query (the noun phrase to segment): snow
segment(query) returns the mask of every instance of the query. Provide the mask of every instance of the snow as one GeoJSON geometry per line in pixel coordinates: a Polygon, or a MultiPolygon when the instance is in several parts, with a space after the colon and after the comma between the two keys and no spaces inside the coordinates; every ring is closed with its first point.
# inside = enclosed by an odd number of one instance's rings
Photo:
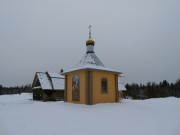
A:
{"type": "MultiPolygon", "coordinates": [[[[63,76],[58,73],[46,72],[47,73],[41,72],[37,72],[37,75],[41,85],[43,91],[44,90],[54,90],[52,89],[57,90],[64,90],[64,83],[65,79],[64,81],[64,76],[63,76]]],[[[34,89],[38,87],[36,86],[34,87],[32,88],[34,89]]]]}
{"type": "Polygon", "coordinates": [[[52,87],[50,82],[46,74],[42,72],[38,72],[40,73],[37,73],[40,83],[42,87],[42,89],[52,89],[52,87]]]}
{"type": "Polygon", "coordinates": [[[63,71],[63,75],[64,75],[70,72],[81,70],[89,69],[93,69],[105,71],[116,72],[114,73],[122,74],[117,70],[115,70],[113,69],[100,66],[92,65],[88,64],[86,65],[85,65],[81,67],[74,68],[70,70],[68,70],[64,72],[63,71]]]}
{"type": "Polygon", "coordinates": [[[82,67],[86,65],[92,65],[105,67],[104,66],[103,64],[96,55],[95,53],[86,53],[84,56],[77,65],[77,67],[82,67]]]}
{"type": "Polygon", "coordinates": [[[47,72],[51,78],[60,78],[64,79],[64,75],[63,77],[60,73],[48,72],[47,72]]]}
{"type": "Polygon", "coordinates": [[[34,90],[35,89],[42,89],[42,87],[40,86],[35,87],[31,88],[34,90]]]}
{"type": "Polygon", "coordinates": [[[19,95],[0,95],[0,135],[70,135],[74,134],[83,135],[93,135],[91,134],[104,135],[118,134],[127,135],[180,135],[180,99],[172,97],[166,98],[143,100],[133,100],[125,99],[118,103],[101,104],[93,105],[93,106],[73,104],[69,103],[64,103],[63,101],[55,102],[46,102],[32,101],[32,94],[23,94],[19,95]]]}
{"type": "Polygon", "coordinates": [[[66,80],[63,79],[55,78],[51,78],[54,90],[64,90],[65,89],[64,85],[64,81],[66,80]]]}

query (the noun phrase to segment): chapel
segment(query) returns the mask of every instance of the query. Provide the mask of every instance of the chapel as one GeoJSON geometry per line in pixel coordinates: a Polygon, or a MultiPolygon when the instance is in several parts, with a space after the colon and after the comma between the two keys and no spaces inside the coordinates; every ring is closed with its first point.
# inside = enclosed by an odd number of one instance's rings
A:
{"type": "Polygon", "coordinates": [[[87,41],[86,42],[86,46],[87,50],[85,54],[75,68],[65,71],[61,74],[65,76],[65,80],[64,101],[68,102],[80,104],[84,104],[91,105],[99,103],[109,103],[118,102],[119,100],[118,82],[118,78],[120,77],[121,72],[118,71],[113,69],[107,68],[96,55],[94,49],[95,45],[95,41],[91,38],[91,27],[89,27],[89,37],[87,41]]]}

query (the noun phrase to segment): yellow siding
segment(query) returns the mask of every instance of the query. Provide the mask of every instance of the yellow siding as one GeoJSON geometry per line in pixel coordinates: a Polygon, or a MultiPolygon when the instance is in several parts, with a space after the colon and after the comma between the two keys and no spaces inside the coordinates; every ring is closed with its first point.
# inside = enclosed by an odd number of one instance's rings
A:
{"type": "Polygon", "coordinates": [[[94,69],[93,74],[93,104],[100,103],[111,103],[116,102],[116,89],[115,74],[114,74],[110,72],[100,71],[95,71],[94,69]],[[101,90],[101,79],[103,78],[107,78],[108,82],[108,92],[106,93],[102,93],[101,90]]]}
{"type": "Polygon", "coordinates": [[[67,74],[67,102],[69,102],[81,104],[85,104],[85,72],[83,69],[82,71],[78,71],[67,74]],[[80,101],[72,101],[72,79],[74,75],[78,75],[80,79],[80,101]]]}

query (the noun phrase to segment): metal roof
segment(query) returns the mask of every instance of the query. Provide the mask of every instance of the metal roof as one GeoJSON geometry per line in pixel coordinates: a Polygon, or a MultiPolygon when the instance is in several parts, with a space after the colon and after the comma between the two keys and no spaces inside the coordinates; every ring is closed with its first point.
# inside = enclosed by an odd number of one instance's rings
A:
{"type": "Polygon", "coordinates": [[[95,53],[86,53],[77,65],[77,67],[81,67],[91,65],[105,67],[104,65],[99,59],[96,55],[95,53]]]}
{"type": "Polygon", "coordinates": [[[116,70],[104,67],[100,66],[90,65],[86,65],[84,66],[75,68],[68,70],[66,70],[66,71],[62,73],[64,75],[68,73],[80,70],[87,70],[85,69],[90,70],[98,70],[112,72],[119,74],[120,74],[122,73],[116,70]]]}
{"type": "Polygon", "coordinates": [[[112,69],[110,68],[106,68],[104,65],[96,55],[95,53],[86,53],[80,61],[75,68],[68,70],[67,70],[61,74],[63,74],[63,75],[67,73],[80,70],[85,69],[92,69],[105,71],[114,72],[120,74],[122,73],[117,70],[112,69]]]}
{"type": "Polygon", "coordinates": [[[104,71],[113,72],[117,74],[121,74],[122,73],[118,71],[113,69],[108,68],[107,69],[104,65],[96,55],[94,52],[94,44],[89,44],[87,45],[86,43],[87,51],[86,53],[80,61],[75,68],[68,70],[67,70],[61,74],[64,75],[68,73],[80,70],[89,69],[96,70],[100,70],[104,71]]]}

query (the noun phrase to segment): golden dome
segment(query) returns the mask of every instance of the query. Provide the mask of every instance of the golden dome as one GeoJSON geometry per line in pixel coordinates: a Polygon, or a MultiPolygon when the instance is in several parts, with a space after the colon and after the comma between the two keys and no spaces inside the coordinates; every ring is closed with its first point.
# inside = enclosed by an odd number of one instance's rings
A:
{"type": "Polygon", "coordinates": [[[90,38],[86,41],[86,45],[94,45],[95,43],[96,42],[92,39],[90,38]]]}

